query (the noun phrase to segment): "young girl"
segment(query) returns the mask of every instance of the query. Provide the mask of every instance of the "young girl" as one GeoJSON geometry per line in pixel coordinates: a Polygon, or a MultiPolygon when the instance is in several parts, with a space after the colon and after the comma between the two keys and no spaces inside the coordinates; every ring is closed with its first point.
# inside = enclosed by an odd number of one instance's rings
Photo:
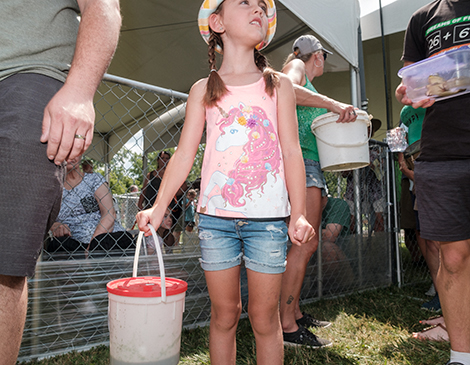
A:
{"type": "Polygon", "coordinates": [[[202,171],[201,194],[198,204],[201,259],[211,300],[210,355],[212,364],[236,364],[236,328],[241,313],[240,266],[242,256],[247,270],[249,298],[248,311],[255,337],[258,364],[283,364],[283,342],[279,314],[279,300],[282,276],[285,266],[288,235],[294,244],[299,245],[312,238],[314,231],[305,218],[305,172],[298,138],[293,87],[288,78],[266,67],[266,59],[258,51],[266,46],[274,36],[276,13],[273,0],[205,0],[199,14],[200,32],[209,45],[210,76],[194,84],[188,98],[185,122],[179,145],[167,168],[154,207],[137,214],[139,229],[149,235],[148,222],[158,228],[168,204],[190,171],[206,121],[207,141],[202,171]],[[215,51],[223,52],[223,61],[220,70],[216,71],[215,51]],[[288,230],[285,221],[290,214],[290,221],[288,230]]]}

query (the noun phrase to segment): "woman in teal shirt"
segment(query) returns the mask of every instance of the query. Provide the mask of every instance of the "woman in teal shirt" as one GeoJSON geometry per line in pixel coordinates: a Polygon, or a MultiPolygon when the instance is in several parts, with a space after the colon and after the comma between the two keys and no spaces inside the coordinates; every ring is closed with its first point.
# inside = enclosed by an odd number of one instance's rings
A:
{"type": "Polygon", "coordinates": [[[322,208],[321,199],[327,192],[326,184],[320,165],[316,139],[311,130],[311,123],[317,117],[330,111],[339,114],[338,122],[352,122],[356,120],[355,108],[351,105],[341,103],[318,93],[312,84],[314,78],[322,75],[327,54],[332,54],[322,47],[318,39],[311,35],[300,36],[294,43],[292,53],[287,59],[282,71],[293,81],[297,102],[297,113],[299,128],[299,137],[306,171],[307,207],[307,220],[315,228],[317,233],[313,239],[301,246],[292,245],[287,258],[287,266],[283,278],[281,297],[281,319],[284,335],[284,344],[294,346],[303,345],[316,348],[331,345],[330,341],[321,339],[305,329],[312,326],[317,327],[328,327],[329,322],[316,320],[308,314],[300,312],[299,301],[300,293],[308,262],[318,246],[322,208]]]}

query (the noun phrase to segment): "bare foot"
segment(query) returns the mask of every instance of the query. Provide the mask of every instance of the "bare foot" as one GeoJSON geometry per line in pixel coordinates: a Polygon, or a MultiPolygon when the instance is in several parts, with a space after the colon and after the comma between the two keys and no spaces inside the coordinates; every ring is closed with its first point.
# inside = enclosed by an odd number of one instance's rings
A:
{"type": "Polygon", "coordinates": [[[443,341],[449,341],[449,337],[447,332],[445,328],[442,324],[437,324],[437,325],[427,328],[420,332],[414,333],[413,333],[412,337],[418,339],[422,340],[443,341]]]}
{"type": "Polygon", "coordinates": [[[420,323],[432,326],[434,326],[438,324],[440,324],[444,326],[444,328],[446,328],[444,318],[441,314],[441,316],[434,317],[426,320],[421,320],[420,323]]]}

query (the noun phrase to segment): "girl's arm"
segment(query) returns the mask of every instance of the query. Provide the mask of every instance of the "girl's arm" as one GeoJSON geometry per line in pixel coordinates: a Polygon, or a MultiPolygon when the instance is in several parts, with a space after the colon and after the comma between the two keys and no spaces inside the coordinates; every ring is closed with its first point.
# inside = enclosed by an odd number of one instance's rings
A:
{"type": "Polygon", "coordinates": [[[281,81],[278,91],[278,109],[279,137],[283,155],[287,189],[291,206],[291,217],[289,225],[289,233],[292,243],[299,245],[308,241],[314,236],[315,232],[311,225],[306,221],[306,187],[305,168],[299,143],[297,117],[296,114],[296,103],[294,91],[292,83],[288,77],[281,74],[280,77],[281,81]]]}
{"type": "Polygon", "coordinates": [[[199,145],[204,128],[205,120],[205,109],[203,103],[203,98],[205,91],[206,80],[199,80],[191,89],[187,102],[185,120],[178,147],[168,164],[156,199],[152,208],[139,212],[136,217],[140,231],[144,231],[146,236],[150,235],[150,231],[147,225],[151,223],[154,228],[158,228],[171,201],[186,179],[193,165],[195,156],[199,145]]]}

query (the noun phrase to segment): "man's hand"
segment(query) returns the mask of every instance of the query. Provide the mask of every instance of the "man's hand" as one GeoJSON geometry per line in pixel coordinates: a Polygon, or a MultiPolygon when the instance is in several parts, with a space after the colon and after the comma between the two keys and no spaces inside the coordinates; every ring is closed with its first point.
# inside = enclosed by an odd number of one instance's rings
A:
{"type": "Polygon", "coordinates": [[[422,107],[420,108],[427,108],[433,105],[435,101],[435,99],[431,98],[427,98],[414,103],[413,102],[407,95],[406,92],[406,86],[402,84],[400,84],[397,88],[395,92],[396,99],[401,103],[405,105],[410,105],[415,109],[422,107]]]}
{"type": "Polygon", "coordinates": [[[41,142],[48,143],[47,151],[47,155],[49,159],[53,161],[58,165],[66,160],[70,160],[83,154],[92,142],[95,113],[92,99],[81,97],[75,89],[75,93],[66,83],[51,100],[45,108],[43,120],[41,142]]]}
{"type": "Polygon", "coordinates": [[[65,84],[51,100],[45,109],[44,114],[41,142],[48,142],[47,157],[60,165],[63,161],[72,159],[84,153],[92,142],[94,119],[93,97],[114,53],[120,33],[121,19],[119,4],[119,0],[77,0],[80,9],[81,17],[74,54],[65,84]]]}

